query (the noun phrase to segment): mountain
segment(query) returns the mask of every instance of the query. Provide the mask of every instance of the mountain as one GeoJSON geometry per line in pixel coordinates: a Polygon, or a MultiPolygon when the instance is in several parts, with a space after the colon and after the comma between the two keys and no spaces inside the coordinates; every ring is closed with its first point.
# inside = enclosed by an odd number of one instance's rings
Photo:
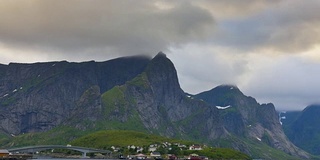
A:
{"type": "MultiPolygon", "coordinates": [[[[52,143],[61,141],[52,139],[59,136],[68,141],[88,133],[103,130],[132,130],[156,134],[164,136],[204,142],[210,145],[221,147],[230,147],[249,154],[255,158],[278,159],[292,159],[292,156],[308,159],[310,155],[294,146],[284,135],[276,112],[272,104],[258,104],[254,98],[245,96],[236,86],[219,86],[210,91],[195,95],[187,95],[181,88],[179,84],[176,70],[173,63],[161,52],[152,59],[140,56],[121,58],[103,62],[86,62],[80,63],[58,62],[27,64],[12,64],[0,66],[0,114],[0,129],[3,134],[18,136],[11,142],[19,142],[14,140],[22,137],[27,139],[39,133],[28,136],[22,134],[27,133],[43,132],[52,143]],[[70,127],[73,132],[65,133],[70,127]]],[[[16,143],[8,143],[12,145],[20,145],[16,143]]]]}
{"type": "Polygon", "coordinates": [[[257,143],[263,142],[274,148],[281,150],[294,155],[302,151],[292,144],[287,138],[282,129],[277,113],[273,104],[259,104],[254,98],[245,95],[240,91],[238,87],[231,85],[221,85],[209,91],[203,92],[192,97],[202,100],[206,102],[212,106],[219,109],[224,128],[228,131],[229,134],[238,137],[246,139],[252,139],[257,141],[257,143]]]}
{"type": "MultiPolygon", "coordinates": [[[[0,130],[6,133],[15,135],[25,133],[47,131],[59,125],[85,104],[83,97],[87,90],[91,91],[95,89],[100,94],[110,89],[116,85],[120,85],[133,78],[139,74],[146,66],[150,59],[146,57],[133,57],[121,58],[104,62],[99,62],[69,63],[64,61],[60,62],[41,63],[31,64],[22,64],[12,63],[6,66],[0,66],[0,130]]],[[[93,115],[91,118],[95,118],[93,115]]]]}
{"type": "Polygon", "coordinates": [[[320,155],[320,146],[319,148],[320,140],[320,129],[319,125],[320,121],[319,115],[320,113],[320,105],[315,104],[307,107],[302,111],[300,112],[289,112],[283,113],[283,116],[287,117],[283,120],[283,125],[285,132],[290,140],[296,145],[312,154],[319,155],[320,155]]]}

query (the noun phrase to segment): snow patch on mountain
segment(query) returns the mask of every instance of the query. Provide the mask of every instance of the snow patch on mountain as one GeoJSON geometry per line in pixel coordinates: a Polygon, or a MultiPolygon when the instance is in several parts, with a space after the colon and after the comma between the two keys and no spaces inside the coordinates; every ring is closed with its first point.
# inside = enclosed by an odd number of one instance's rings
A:
{"type": "Polygon", "coordinates": [[[216,106],[217,109],[221,109],[222,110],[232,107],[233,106],[229,105],[224,107],[220,106],[216,106]]]}

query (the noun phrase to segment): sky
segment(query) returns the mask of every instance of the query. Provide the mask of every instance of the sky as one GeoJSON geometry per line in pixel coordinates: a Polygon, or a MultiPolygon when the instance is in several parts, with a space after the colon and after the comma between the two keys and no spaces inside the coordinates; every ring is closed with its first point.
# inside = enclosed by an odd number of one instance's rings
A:
{"type": "Polygon", "coordinates": [[[30,0],[26,1],[16,0],[2,0],[0,4],[0,63],[5,64],[12,62],[27,63],[66,60],[76,62],[95,60],[96,61],[105,61],[113,58],[140,54],[154,56],[161,51],[167,54],[176,67],[181,86],[184,91],[193,94],[208,90],[222,84],[230,84],[237,85],[244,94],[256,98],[259,103],[274,103],[277,110],[301,110],[312,103],[320,103],[320,0],[303,1],[299,0],[177,0],[120,0],[30,0]]]}

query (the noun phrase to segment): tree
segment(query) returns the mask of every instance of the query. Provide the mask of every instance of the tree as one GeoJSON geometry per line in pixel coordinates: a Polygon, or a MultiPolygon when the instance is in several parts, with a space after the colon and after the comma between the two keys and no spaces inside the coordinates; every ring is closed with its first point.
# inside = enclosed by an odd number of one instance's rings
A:
{"type": "Polygon", "coordinates": [[[167,148],[165,148],[165,147],[161,145],[157,150],[159,153],[163,155],[163,154],[167,154],[168,152],[167,148]]]}
{"type": "Polygon", "coordinates": [[[172,145],[171,148],[172,149],[168,151],[169,154],[182,155],[181,149],[176,145],[172,145]]]}

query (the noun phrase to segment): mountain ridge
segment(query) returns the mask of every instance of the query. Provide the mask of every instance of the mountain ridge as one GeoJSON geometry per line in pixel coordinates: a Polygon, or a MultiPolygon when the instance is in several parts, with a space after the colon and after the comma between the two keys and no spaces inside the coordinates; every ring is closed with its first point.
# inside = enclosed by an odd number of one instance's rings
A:
{"type": "MultiPolygon", "coordinates": [[[[0,99],[0,110],[1,130],[8,134],[17,134],[48,131],[58,126],[73,126],[80,131],[120,129],[127,130],[140,130],[151,133],[155,133],[169,137],[177,137],[185,139],[196,139],[213,144],[219,139],[224,139],[231,141],[232,147],[250,154],[254,145],[267,145],[298,157],[309,158],[308,154],[298,149],[286,139],[279,123],[278,116],[272,104],[259,105],[254,98],[246,96],[237,88],[221,88],[232,93],[224,92],[215,99],[213,104],[205,102],[206,98],[199,99],[187,96],[180,86],[174,64],[168,59],[164,53],[160,53],[151,59],[145,58],[122,58],[101,63],[91,62],[72,64],[71,66],[68,62],[40,64],[46,67],[36,67],[34,72],[32,63],[26,67],[11,68],[14,72],[5,71],[5,76],[0,78],[0,89],[2,93],[13,92],[17,85],[22,89],[0,99]],[[229,109],[219,110],[216,105],[224,106],[231,105],[229,109]],[[252,142],[259,142],[256,144],[249,145],[252,142]]],[[[258,155],[269,159],[273,159],[271,151],[263,155],[258,155]]]]}
{"type": "Polygon", "coordinates": [[[286,137],[282,129],[277,113],[273,104],[260,104],[253,98],[249,96],[244,95],[239,89],[239,88],[233,85],[222,85],[207,91],[203,92],[193,96],[196,98],[201,99],[209,103],[212,107],[223,106],[229,106],[224,108],[223,107],[219,108],[223,115],[224,113],[223,122],[228,131],[239,136],[249,138],[255,139],[261,142],[261,141],[273,147],[284,151],[288,153],[295,154],[302,150],[294,146],[286,137]]]}

